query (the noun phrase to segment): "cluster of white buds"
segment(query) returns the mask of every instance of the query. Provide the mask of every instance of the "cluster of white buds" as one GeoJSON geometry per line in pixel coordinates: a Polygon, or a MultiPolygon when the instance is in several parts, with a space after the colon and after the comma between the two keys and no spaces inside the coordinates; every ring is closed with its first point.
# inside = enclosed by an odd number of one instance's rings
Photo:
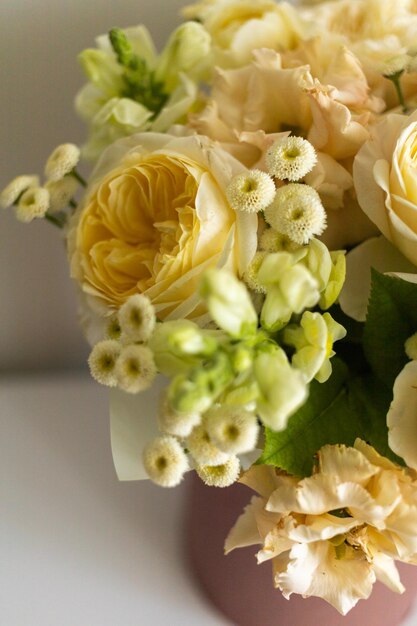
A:
{"type": "Polygon", "coordinates": [[[108,338],[96,344],[93,349],[88,360],[91,374],[97,382],[112,387],[117,387],[129,393],[137,393],[150,387],[156,375],[157,371],[152,350],[145,344],[150,338],[153,332],[156,320],[153,306],[146,296],[139,294],[135,294],[128,299],[119,310],[118,315],[111,319],[107,330],[108,338]]]}
{"type": "Polygon", "coordinates": [[[27,223],[37,218],[47,218],[59,226],[64,225],[53,214],[59,212],[70,204],[75,205],[73,198],[80,184],[85,184],[83,180],[75,170],[80,157],[80,149],[73,144],[64,144],[57,147],[49,157],[45,167],[46,183],[41,187],[39,176],[30,175],[21,175],[12,180],[2,191],[0,195],[0,206],[8,208],[14,205],[16,217],[19,221],[27,223]]]}
{"type": "Polygon", "coordinates": [[[189,465],[186,453],[178,440],[171,436],[163,436],[155,439],[146,446],[143,452],[143,464],[150,479],[157,484],[164,487],[175,487],[180,483],[185,473],[189,469],[189,465]]]}

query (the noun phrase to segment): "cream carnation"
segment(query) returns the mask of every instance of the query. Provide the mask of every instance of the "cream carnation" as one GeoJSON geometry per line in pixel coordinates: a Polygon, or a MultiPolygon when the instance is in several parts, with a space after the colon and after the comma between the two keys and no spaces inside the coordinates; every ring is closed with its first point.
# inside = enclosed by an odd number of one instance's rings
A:
{"type": "Polygon", "coordinates": [[[253,499],[228,536],[225,548],[227,553],[235,548],[260,543],[261,548],[257,555],[258,562],[273,559],[275,584],[288,599],[292,593],[323,598],[345,615],[360,599],[369,597],[376,578],[392,590],[400,593],[404,591],[395,564],[395,560],[408,562],[413,559],[417,549],[417,474],[411,470],[405,470],[378,455],[375,450],[358,439],[354,447],[336,446],[324,446],[318,454],[318,468],[314,475],[302,480],[277,473],[273,467],[253,466],[240,480],[262,495],[253,499]]]}
{"type": "Polygon", "coordinates": [[[94,173],[84,201],[75,214],[69,230],[68,245],[72,276],[78,281],[91,306],[105,315],[122,304],[132,295],[142,293],[151,300],[158,318],[197,317],[205,312],[197,292],[204,271],[210,267],[226,267],[235,274],[244,272],[256,251],[257,239],[257,215],[237,213],[230,207],[225,194],[230,180],[244,169],[242,165],[205,138],[194,136],[176,138],[169,135],[146,133],[120,140],[111,146],[103,155],[94,173]]]}

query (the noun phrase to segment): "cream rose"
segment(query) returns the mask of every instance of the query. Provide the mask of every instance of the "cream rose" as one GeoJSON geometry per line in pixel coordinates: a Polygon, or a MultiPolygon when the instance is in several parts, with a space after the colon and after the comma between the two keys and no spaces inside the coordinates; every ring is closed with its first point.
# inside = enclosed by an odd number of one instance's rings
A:
{"type": "Polygon", "coordinates": [[[355,160],[353,169],[354,181],[359,203],[363,211],[377,226],[383,235],[396,246],[401,253],[415,265],[417,264],[417,112],[410,116],[392,114],[388,115],[373,130],[371,138],[360,150],[355,160]]]}
{"type": "Polygon", "coordinates": [[[177,137],[163,134],[145,133],[120,140],[105,151],[94,172],[84,201],[74,216],[67,236],[72,277],[78,281],[90,308],[102,315],[109,315],[131,295],[137,293],[146,294],[154,304],[158,317],[165,319],[184,317],[198,318],[204,312],[199,300],[198,289],[202,274],[209,267],[226,267],[237,274],[243,273],[254,255],[257,244],[257,216],[234,212],[227,202],[225,190],[232,177],[244,169],[240,163],[205,138],[197,136],[177,137]]]}
{"type": "Polygon", "coordinates": [[[272,0],[203,0],[183,9],[183,13],[187,19],[200,19],[212,38],[216,64],[221,67],[228,67],[239,66],[249,62],[252,57],[252,50],[260,48],[270,48],[274,50],[284,50],[293,48],[299,41],[303,37],[313,30],[313,25],[303,21],[299,13],[286,2],[277,3],[272,0]]]}

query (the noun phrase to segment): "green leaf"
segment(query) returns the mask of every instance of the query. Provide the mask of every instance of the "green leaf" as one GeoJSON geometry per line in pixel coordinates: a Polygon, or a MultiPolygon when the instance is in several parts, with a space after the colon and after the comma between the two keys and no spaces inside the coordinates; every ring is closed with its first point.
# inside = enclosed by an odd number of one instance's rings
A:
{"type": "Polygon", "coordinates": [[[313,381],[310,386],[310,394],[307,401],[296,414],[292,416],[285,431],[279,433],[266,428],[264,451],[257,464],[267,464],[276,466],[292,474],[303,476],[311,475],[317,451],[325,444],[338,444],[352,445],[358,437],[370,443],[382,454],[396,461],[402,462],[388,449],[386,415],[391,399],[389,390],[373,377],[365,377],[349,379],[349,372],[345,364],[337,359],[333,359],[333,373],[329,380],[323,384],[313,381]]]}
{"type": "Polygon", "coordinates": [[[375,375],[391,389],[395,379],[408,361],[404,348],[405,340],[417,331],[417,284],[411,283],[398,278],[385,276],[372,269],[372,285],[367,318],[364,331],[363,343],[366,357],[375,375]]]}

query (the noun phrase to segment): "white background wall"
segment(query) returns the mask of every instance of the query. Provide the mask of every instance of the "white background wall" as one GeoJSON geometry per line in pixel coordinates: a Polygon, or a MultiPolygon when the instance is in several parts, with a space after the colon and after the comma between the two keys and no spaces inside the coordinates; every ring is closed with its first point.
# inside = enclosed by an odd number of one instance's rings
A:
{"type": "MultiPolygon", "coordinates": [[[[146,23],[159,48],[179,20],[179,9],[188,2],[180,0],[0,0],[0,189],[16,174],[41,172],[46,156],[57,144],[68,141],[81,142],[85,136],[83,124],[78,120],[73,108],[73,98],[84,80],[76,58],[82,48],[93,46],[95,37],[115,26],[125,26],[146,23]]],[[[87,350],[76,321],[76,303],[67,267],[64,249],[58,230],[43,221],[25,225],[17,223],[11,210],[0,214],[0,371],[67,368],[84,364],[87,350]]]]}

